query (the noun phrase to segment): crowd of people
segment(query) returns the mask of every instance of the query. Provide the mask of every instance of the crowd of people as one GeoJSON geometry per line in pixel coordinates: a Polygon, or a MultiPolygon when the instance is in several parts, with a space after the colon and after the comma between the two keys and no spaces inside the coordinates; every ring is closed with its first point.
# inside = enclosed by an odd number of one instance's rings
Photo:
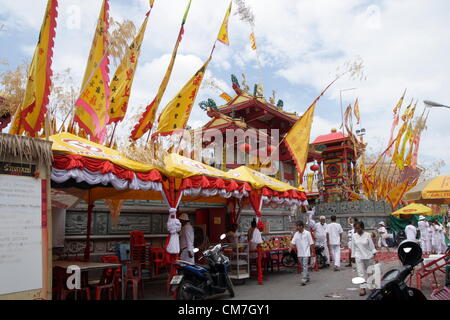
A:
{"type": "MultiPolygon", "coordinates": [[[[343,236],[344,231],[334,215],[330,217],[330,223],[326,222],[326,216],[320,216],[318,222],[314,222],[314,208],[307,207],[307,222],[300,221],[296,222],[296,229],[291,241],[291,252],[297,252],[298,262],[302,268],[301,285],[306,285],[310,280],[309,270],[311,257],[314,257],[315,248],[323,248],[322,254],[325,259],[325,266],[332,266],[334,271],[340,271],[341,263],[341,248],[343,244],[343,236]]],[[[358,276],[367,279],[367,269],[376,263],[376,253],[385,250],[389,253],[389,247],[386,240],[391,237],[384,222],[380,221],[375,231],[371,233],[365,231],[365,224],[357,219],[349,218],[347,222],[349,227],[347,246],[350,252],[350,257],[347,267],[352,267],[352,263],[355,263],[358,276]]],[[[417,228],[410,219],[404,231],[407,240],[419,242],[424,254],[437,254],[444,253],[447,248],[445,240],[445,227],[438,220],[428,221],[424,216],[420,216],[417,228]]],[[[181,259],[194,263],[194,231],[187,214],[183,213],[179,218],[182,225],[180,236],[181,259]]],[[[261,227],[254,218],[247,233],[247,237],[252,259],[257,257],[256,250],[263,242],[261,227]]],[[[233,224],[226,234],[227,241],[231,243],[236,241],[238,225],[233,224]]],[[[367,284],[360,284],[360,296],[366,295],[367,284]]],[[[446,226],[450,230],[450,221],[446,226]]]]}
{"type": "MultiPolygon", "coordinates": [[[[319,222],[314,222],[314,209],[309,207],[306,212],[307,222],[300,221],[296,222],[296,230],[291,241],[292,249],[296,251],[298,258],[298,263],[302,266],[301,285],[306,285],[310,280],[309,270],[310,264],[310,258],[314,256],[315,248],[323,248],[322,253],[326,261],[326,265],[331,265],[334,271],[340,271],[341,255],[341,248],[343,244],[343,228],[337,221],[336,216],[330,216],[330,223],[326,222],[326,216],[319,216],[319,222]]],[[[349,218],[348,222],[349,226],[347,246],[350,252],[350,257],[347,267],[352,267],[352,263],[355,263],[358,276],[367,279],[367,271],[371,265],[378,263],[375,253],[384,251],[390,252],[387,239],[392,238],[392,234],[388,233],[385,221],[380,221],[374,232],[366,232],[364,222],[349,218]]],[[[420,216],[418,228],[414,226],[411,219],[405,229],[406,240],[420,242],[424,254],[438,253],[444,253],[447,248],[445,240],[445,227],[436,220],[427,222],[425,217],[420,216]]],[[[248,237],[251,249],[255,249],[263,240],[254,220],[248,232],[248,237]]],[[[360,296],[366,295],[367,284],[360,284],[360,296]]]]}

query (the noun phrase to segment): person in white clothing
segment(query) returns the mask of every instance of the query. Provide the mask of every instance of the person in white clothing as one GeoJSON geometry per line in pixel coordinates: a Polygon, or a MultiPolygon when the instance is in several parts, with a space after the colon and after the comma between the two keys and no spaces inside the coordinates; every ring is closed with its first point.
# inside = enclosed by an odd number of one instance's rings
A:
{"type": "Polygon", "coordinates": [[[319,221],[320,222],[316,223],[314,228],[315,242],[316,246],[323,247],[324,249],[324,255],[326,259],[326,264],[330,263],[329,262],[329,253],[327,241],[327,230],[326,217],[324,216],[320,216],[319,221]]]}
{"type": "Polygon", "coordinates": [[[430,253],[434,252],[433,251],[432,241],[434,232],[434,228],[433,221],[428,221],[428,232],[427,243],[429,250],[430,253]]]}
{"type": "Polygon", "coordinates": [[[410,241],[414,241],[415,243],[416,239],[417,231],[416,227],[412,224],[412,220],[409,220],[408,224],[405,228],[406,239],[410,241]]]}
{"type": "Polygon", "coordinates": [[[379,224],[377,231],[379,235],[378,244],[379,249],[380,247],[380,251],[382,247],[386,247],[386,248],[389,253],[389,249],[385,239],[387,236],[387,230],[383,221],[382,220],[379,224]]]}
{"type": "Polygon", "coordinates": [[[308,204],[308,206],[304,208],[306,208],[306,213],[308,218],[307,219],[307,225],[310,227],[314,228],[315,224],[315,221],[313,217],[315,213],[315,207],[311,208],[308,204]]]}
{"type": "Polygon", "coordinates": [[[441,252],[441,240],[442,242],[441,235],[442,227],[439,223],[437,219],[436,218],[432,225],[432,252],[436,254],[440,254],[441,252]]]}
{"type": "Polygon", "coordinates": [[[447,237],[449,237],[450,239],[450,219],[447,223],[447,237]]]}
{"type": "Polygon", "coordinates": [[[191,263],[195,263],[193,248],[194,250],[194,231],[189,219],[188,215],[186,213],[182,213],[179,217],[182,227],[180,234],[180,259],[191,263]]]}
{"type": "Polygon", "coordinates": [[[292,246],[291,251],[296,246],[298,260],[302,267],[302,277],[301,284],[304,285],[310,281],[309,272],[308,273],[309,259],[313,251],[313,247],[314,243],[310,232],[305,229],[303,221],[299,221],[296,223],[297,231],[294,235],[291,241],[292,246]]]}
{"type": "MultiPolygon", "coordinates": [[[[374,245],[371,234],[364,231],[364,223],[361,221],[359,221],[354,223],[355,231],[352,237],[351,246],[351,257],[354,262],[356,262],[358,276],[363,278],[367,280],[367,271],[370,265],[373,265],[373,259],[374,255],[377,251],[374,245]]],[[[367,284],[360,284],[360,296],[366,295],[367,284]]]]}
{"type": "Polygon", "coordinates": [[[259,228],[257,227],[256,227],[253,232],[251,243],[251,246],[252,250],[256,250],[259,244],[263,243],[262,234],[259,228]]]}
{"type": "MultiPolygon", "coordinates": [[[[358,220],[357,218],[353,219],[352,217],[349,217],[347,222],[348,222],[350,228],[348,231],[347,236],[348,240],[347,247],[348,247],[350,252],[349,253],[349,254],[351,258],[351,243],[353,235],[355,232],[354,227],[354,223],[358,222],[358,220]]],[[[346,266],[347,267],[352,267],[352,261],[350,258],[346,266]]]]}
{"type": "Polygon", "coordinates": [[[430,249],[428,245],[428,238],[429,234],[428,229],[428,222],[427,222],[425,217],[421,215],[419,218],[418,227],[418,228],[420,232],[420,243],[422,250],[423,254],[428,254],[430,253],[430,249]]]}
{"type": "Polygon", "coordinates": [[[330,247],[331,255],[333,260],[334,266],[334,271],[339,271],[340,265],[340,248],[342,237],[343,229],[340,224],[336,222],[336,216],[331,216],[331,223],[327,227],[327,240],[330,247]]]}

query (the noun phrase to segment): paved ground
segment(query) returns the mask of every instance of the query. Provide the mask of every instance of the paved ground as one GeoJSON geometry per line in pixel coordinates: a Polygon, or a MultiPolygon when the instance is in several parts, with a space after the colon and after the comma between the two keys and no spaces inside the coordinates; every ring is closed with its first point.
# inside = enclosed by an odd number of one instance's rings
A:
{"type": "MultiPolygon", "coordinates": [[[[357,276],[356,271],[349,267],[344,267],[338,272],[331,271],[331,268],[321,270],[317,272],[311,272],[311,281],[305,286],[300,286],[300,275],[296,273],[296,270],[288,269],[266,273],[263,286],[258,284],[256,278],[247,279],[244,285],[235,285],[235,299],[243,300],[247,299],[256,300],[340,300],[363,300],[367,297],[359,297],[358,287],[352,284],[351,279],[357,276]]],[[[159,300],[174,299],[165,295],[165,279],[160,279],[146,282],[146,293],[144,299],[159,300]]],[[[391,269],[399,267],[399,262],[382,263],[382,274],[391,269]]],[[[216,299],[228,299],[227,295],[213,297],[216,299]]],[[[423,293],[429,298],[430,291],[426,288],[423,293]]]]}

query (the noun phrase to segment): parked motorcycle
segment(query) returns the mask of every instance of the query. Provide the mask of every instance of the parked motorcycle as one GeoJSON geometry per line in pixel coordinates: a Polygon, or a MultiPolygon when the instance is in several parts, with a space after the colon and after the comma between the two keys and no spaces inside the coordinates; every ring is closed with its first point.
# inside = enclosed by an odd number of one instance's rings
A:
{"type": "MultiPolygon", "coordinates": [[[[222,251],[226,246],[220,243],[204,251],[201,259],[206,259],[208,265],[200,265],[181,260],[175,262],[179,267],[178,274],[173,277],[171,281],[171,290],[177,292],[176,297],[177,300],[191,300],[204,299],[210,296],[223,293],[228,291],[230,297],[234,297],[234,288],[228,273],[230,266],[230,259],[224,255],[222,251]]],[[[226,238],[225,234],[222,234],[220,238],[222,240],[226,238]]],[[[193,252],[198,252],[197,247],[193,252]]]]}
{"type": "MultiPolygon", "coordinates": [[[[415,242],[405,240],[399,245],[398,252],[398,256],[403,265],[400,269],[391,270],[384,275],[381,280],[381,288],[373,290],[368,296],[367,300],[379,300],[383,301],[396,300],[407,300],[418,301],[427,300],[421,291],[415,288],[408,287],[405,282],[407,278],[418,264],[419,264],[423,261],[422,256],[422,251],[419,244],[415,242]]],[[[352,284],[362,284],[366,282],[365,278],[357,277],[352,279],[352,284]]]]}

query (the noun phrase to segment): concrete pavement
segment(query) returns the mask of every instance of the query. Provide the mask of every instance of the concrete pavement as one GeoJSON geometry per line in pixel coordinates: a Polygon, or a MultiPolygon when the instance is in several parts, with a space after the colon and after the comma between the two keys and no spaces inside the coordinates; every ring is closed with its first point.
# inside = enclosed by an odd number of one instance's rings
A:
{"type": "MultiPolygon", "coordinates": [[[[359,287],[352,284],[351,279],[357,276],[355,264],[354,269],[347,267],[342,267],[341,271],[335,272],[330,268],[322,269],[317,272],[313,270],[310,274],[311,281],[305,286],[300,285],[301,278],[295,268],[289,269],[282,268],[280,271],[268,272],[264,274],[264,282],[262,286],[258,284],[256,278],[246,279],[245,284],[235,285],[235,296],[232,300],[363,300],[368,297],[359,297],[359,287]]],[[[146,292],[144,299],[159,300],[169,300],[174,298],[165,294],[165,290],[166,280],[161,279],[145,282],[146,292]]],[[[382,274],[391,269],[399,267],[399,261],[382,263],[382,274]]],[[[227,294],[212,297],[215,299],[229,299],[227,294]]],[[[430,291],[426,287],[423,293],[430,299],[430,291]]]]}

